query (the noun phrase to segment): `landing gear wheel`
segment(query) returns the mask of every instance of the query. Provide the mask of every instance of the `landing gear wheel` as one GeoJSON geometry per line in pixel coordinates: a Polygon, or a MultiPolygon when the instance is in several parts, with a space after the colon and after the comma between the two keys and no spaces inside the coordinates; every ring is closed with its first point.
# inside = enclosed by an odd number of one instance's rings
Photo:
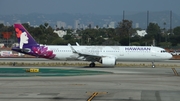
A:
{"type": "Polygon", "coordinates": [[[89,64],[89,67],[95,67],[95,63],[93,62],[89,64]]]}
{"type": "Polygon", "coordinates": [[[152,64],[152,68],[155,68],[155,65],[153,61],[152,64]]]}

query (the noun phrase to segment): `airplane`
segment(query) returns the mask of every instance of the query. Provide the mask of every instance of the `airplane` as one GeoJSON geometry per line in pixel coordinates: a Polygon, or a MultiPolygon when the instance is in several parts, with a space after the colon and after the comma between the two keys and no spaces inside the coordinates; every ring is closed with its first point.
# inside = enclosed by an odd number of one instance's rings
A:
{"type": "Polygon", "coordinates": [[[29,32],[25,29],[23,25],[16,23],[18,24],[14,24],[16,35],[18,39],[19,46],[13,47],[12,50],[18,52],[34,56],[41,58],[52,59],[56,59],[64,61],[64,60],[68,61],[69,60],[79,60],[92,62],[89,65],[89,67],[95,67],[95,62],[99,62],[100,63],[104,66],[114,67],[115,66],[117,61],[129,61],[152,62],[152,67],[156,67],[155,66],[154,62],[159,61],[167,60],[171,58],[173,56],[164,49],[160,47],[152,46],[90,46],[80,45],[77,43],[73,47],[71,44],[65,45],[42,45],[36,42],[29,32]]]}

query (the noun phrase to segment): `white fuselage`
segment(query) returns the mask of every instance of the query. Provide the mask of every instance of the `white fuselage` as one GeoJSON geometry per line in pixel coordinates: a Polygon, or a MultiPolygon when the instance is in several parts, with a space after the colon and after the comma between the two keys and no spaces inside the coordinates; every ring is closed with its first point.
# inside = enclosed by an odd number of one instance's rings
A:
{"type": "MultiPolygon", "coordinates": [[[[170,59],[172,56],[170,53],[166,52],[163,48],[150,46],[72,46],[76,51],[80,53],[89,55],[93,56],[106,57],[106,56],[110,57],[114,57],[116,60],[117,61],[161,61],[170,59]]],[[[56,56],[55,59],[64,60],[75,60],[79,59],[80,60],[84,60],[83,56],[81,57],[77,54],[72,51],[71,47],[67,46],[47,46],[49,50],[53,50],[53,53],[57,55],[56,56]]]]}

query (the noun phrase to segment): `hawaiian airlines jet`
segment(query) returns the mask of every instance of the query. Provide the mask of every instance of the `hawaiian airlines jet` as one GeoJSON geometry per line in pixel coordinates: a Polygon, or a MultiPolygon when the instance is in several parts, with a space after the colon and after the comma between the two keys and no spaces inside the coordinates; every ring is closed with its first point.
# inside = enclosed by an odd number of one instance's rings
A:
{"type": "Polygon", "coordinates": [[[62,46],[63,45],[42,45],[38,44],[26,29],[20,24],[14,24],[16,35],[18,39],[19,46],[17,47],[13,47],[12,50],[22,53],[34,56],[41,58],[53,59],[66,60],[79,60],[88,61],[92,62],[88,65],[91,67],[95,67],[95,62],[99,62],[103,64],[105,66],[115,66],[117,61],[140,61],[144,62],[147,61],[152,62],[152,66],[155,67],[154,62],[159,61],[167,60],[171,58],[172,56],[171,54],[165,51],[165,49],[159,47],[149,46],[86,46],[80,45],[76,42],[76,46],[71,46],[70,44],[62,46]]]}

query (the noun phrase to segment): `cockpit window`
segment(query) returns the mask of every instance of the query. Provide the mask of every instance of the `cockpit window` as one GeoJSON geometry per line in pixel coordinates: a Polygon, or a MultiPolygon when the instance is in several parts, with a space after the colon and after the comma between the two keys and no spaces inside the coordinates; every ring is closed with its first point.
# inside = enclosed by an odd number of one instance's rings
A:
{"type": "Polygon", "coordinates": [[[161,49],[161,53],[164,53],[168,51],[162,50],[161,49]]]}

